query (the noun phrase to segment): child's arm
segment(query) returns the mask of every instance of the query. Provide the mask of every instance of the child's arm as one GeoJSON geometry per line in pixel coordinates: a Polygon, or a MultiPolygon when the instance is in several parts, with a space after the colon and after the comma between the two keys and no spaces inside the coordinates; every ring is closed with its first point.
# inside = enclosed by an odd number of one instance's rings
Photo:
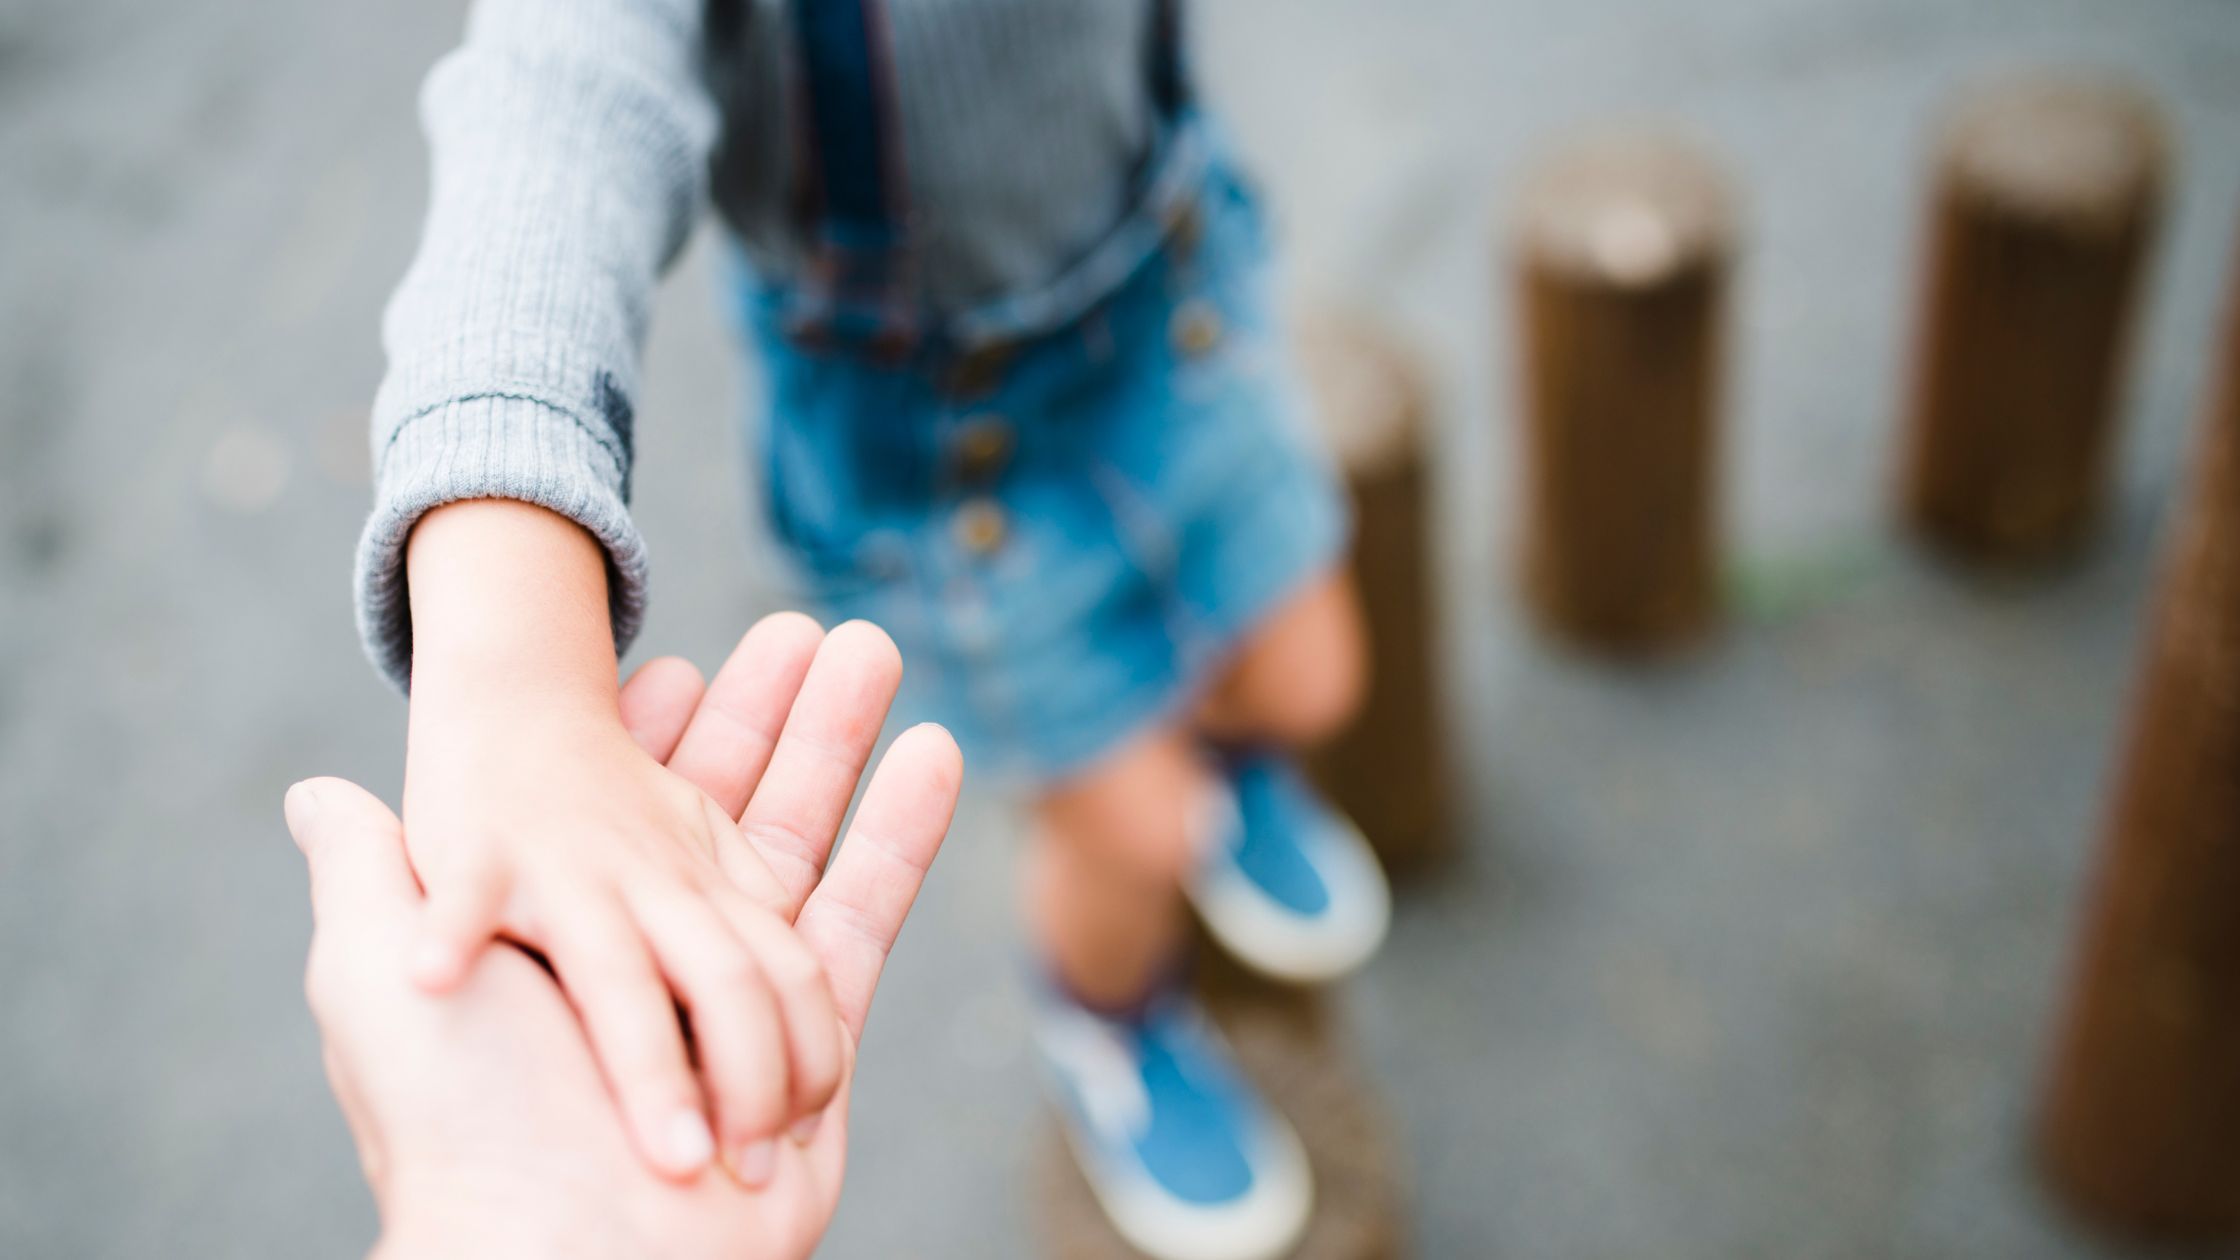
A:
{"type": "Polygon", "coordinates": [[[584,1023],[635,1140],[654,1166],[675,1176],[696,1173],[716,1151],[704,1115],[713,1112],[725,1156],[745,1178],[768,1174],[769,1159],[752,1151],[829,1102],[842,1070],[836,1046],[805,1056],[781,1034],[829,1025],[830,1014],[780,1009],[799,996],[791,983],[782,1002],[759,951],[782,888],[737,888],[717,861],[718,845],[738,843],[731,818],[714,801],[643,752],[620,721],[601,549],[576,525],[539,507],[496,499],[456,503],[426,515],[412,538],[408,560],[416,641],[404,808],[407,844],[429,894],[427,917],[411,968],[425,986],[446,989],[467,972],[476,952],[499,930],[548,956],[584,1023]],[[672,1005],[672,992],[692,1013],[700,1061],[712,1098],[703,1102],[672,1005]]]}
{"type": "Polygon", "coordinates": [[[400,685],[411,672],[415,636],[404,565],[405,545],[423,514],[450,501],[498,496],[538,504],[576,522],[605,550],[614,647],[626,650],[644,607],[645,552],[627,507],[642,340],[657,280],[686,240],[702,202],[716,113],[700,75],[700,0],[476,0],[463,43],[432,70],[419,98],[430,156],[429,203],[418,252],[384,313],[382,335],[389,365],[372,408],[375,500],[358,556],[359,622],[379,666],[400,685]]]}
{"type": "MultiPolygon", "coordinates": [[[[430,206],[418,255],[383,317],[389,368],[374,406],[375,502],[359,553],[359,616],[372,653],[393,679],[414,684],[405,803],[409,845],[431,898],[435,948],[421,970],[438,988],[495,927],[545,950],[576,1003],[636,1141],[657,1169],[685,1176],[706,1163],[711,1143],[670,994],[688,1004],[724,1153],[785,1129],[784,1047],[766,1044],[749,1013],[772,1000],[738,925],[763,912],[722,879],[710,856],[724,813],[633,746],[616,709],[615,666],[643,607],[644,548],[627,509],[640,345],[656,279],[685,240],[700,202],[715,113],[699,74],[701,0],[476,0],[464,44],[432,72],[420,100],[431,153],[430,206]]],[[[792,1064],[820,1082],[827,1066],[792,1064]]]]}

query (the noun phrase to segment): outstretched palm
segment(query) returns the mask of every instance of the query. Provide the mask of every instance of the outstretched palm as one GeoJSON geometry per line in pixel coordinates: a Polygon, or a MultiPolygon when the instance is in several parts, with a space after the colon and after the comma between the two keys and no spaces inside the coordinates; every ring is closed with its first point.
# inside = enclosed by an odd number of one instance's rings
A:
{"type": "Polygon", "coordinates": [[[644,749],[703,791],[739,825],[716,856],[737,888],[781,916],[825,970],[844,1056],[841,1089],[813,1131],[782,1142],[768,1182],[752,1191],[715,1172],[683,1185],[654,1176],[632,1148],[569,1003],[548,975],[517,950],[487,951],[458,991],[438,998],[419,991],[394,966],[421,904],[394,815],[360,788],[327,779],[290,799],[290,822],[311,861],[317,924],[308,988],[326,1040],[329,1068],[396,1244],[459,1228],[430,1218],[484,1213],[526,1200],[548,1224],[572,1225],[586,1253],[643,1254],[805,1257],[829,1221],[840,1194],[855,1051],[881,967],[946,830],[960,782],[956,746],[937,728],[916,728],[897,739],[873,777],[846,844],[833,856],[840,826],[899,682],[899,664],[885,635],[858,623],[825,634],[806,618],[782,615],[760,622],[706,687],[685,662],[653,661],[622,689],[622,719],[644,749]]]}
{"type": "Polygon", "coordinates": [[[796,1221],[806,1234],[799,1254],[807,1254],[836,1205],[845,1161],[847,1115],[856,1051],[878,973],[951,817],[962,774],[954,744],[936,728],[916,728],[899,738],[879,768],[838,863],[827,872],[840,828],[900,682],[901,663],[886,635],[865,623],[846,623],[825,634],[807,617],[781,613],[754,626],[705,689],[690,664],[669,657],[649,663],[628,681],[620,697],[624,722],[642,747],[703,792],[737,822],[737,842],[718,849],[718,863],[739,889],[787,919],[825,968],[841,1025],[843,1084],[825,1119],[806,1142],[782,1144],[778,1169],[760,1199],[769,1226],[796,1221]]]}

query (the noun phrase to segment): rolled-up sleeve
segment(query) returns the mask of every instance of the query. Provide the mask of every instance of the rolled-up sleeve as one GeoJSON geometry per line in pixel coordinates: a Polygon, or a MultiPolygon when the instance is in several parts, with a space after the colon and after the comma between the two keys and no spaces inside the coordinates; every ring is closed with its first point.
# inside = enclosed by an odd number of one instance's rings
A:
{"type": "Polygon", "coordinates": [[[659,277],[682,247],[701,202],[716,117],[699,73],[697,0],[480,0],[470,16],[466,41],[431,72],[420,103],[431,155],[430,202],[419,252],[385,312],[382,332],[389,365],[372,410],[375,501],[356,558],[360,631],[375,662],[401,687],[409,678],[413,640],[403,552],[413,526],[429,509],[466,498],[503,497],[538,504],[577,521],[606,548],[616,650],[626,649],[645,607],[646,550],[627,510],[640,358],[648,307],[659,277]]]}

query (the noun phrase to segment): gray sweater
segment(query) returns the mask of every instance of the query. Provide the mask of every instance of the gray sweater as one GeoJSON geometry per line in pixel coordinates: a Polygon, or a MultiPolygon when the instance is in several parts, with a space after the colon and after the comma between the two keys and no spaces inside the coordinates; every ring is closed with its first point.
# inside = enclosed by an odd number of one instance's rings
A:
{"type": "MultiPolygon", "coordinates": [[[[408,678],[412,640],[402,553],[413,524],[436,505],[473,497],[509,497],[541,505],[578,521],[605,546],[617,651],[627,648],[645,606],[646,549],[626,510],[640,354],[652,290],[688,236],[716,169],[715,197],[757,271],[780,281],[801,266],[807,247],[787,203],[798,123],[783,1],[727,0],[476,0],[464,43],[430,73],[420,104],[431,153],[430,203],[419,251],[383,317],[388,369],[372,408],[375,502],[357,554],[358,618],[371,655],[400,686],[408,678]]],[[[918,301],[933,312],[956,311],[1046,281],[1093,248],[1125,216],[1158,120],[1145,70],[1154,0],[885,0],[918,301]]]]}

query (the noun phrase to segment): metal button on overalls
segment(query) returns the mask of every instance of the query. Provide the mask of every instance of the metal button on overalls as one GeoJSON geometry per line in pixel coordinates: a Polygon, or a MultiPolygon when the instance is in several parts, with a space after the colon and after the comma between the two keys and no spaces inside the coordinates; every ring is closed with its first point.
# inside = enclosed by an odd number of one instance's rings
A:
{"type": "Polygon", "coordinates": [[[952,441],[950,450],[952,466],[959,480],[969,485],[987,485],[1001,473],[1009,461],[1015,442],[1014,428],[1005,417],[994,413],[981,413],[967,418],[959,427],[952,441]]]}
{"type": "Polygon", "coordinates": [[[1200,297],[1184,301],[1176,307],[1170,323],[1170,334],[1175,348],[1189,357],[1200,357],[1218,346],[1223,333],[1221,316],[1211,303],[1200,297]]]}
{"type": "Polygon", "coordinates": [[[1013,356],[1011,346],[999,343],[980,347],[957,355],[950,364],[943,381],[946,391],[955,398],[967,400],[984,396],[994,391],[1001,382],[1013,356]]]}
{"type": "Polygon", "coordinates": [[[1168,224],[1168,242],[1176,258],[1181,261],[1187,261],[1193,257],[1203,234],[1203,213],[1195,202],[1187,202],[1171,211],[1168,224]]]}
{"type": "Polygon", "coordinates": [[[1001,547],[1008,534],[1007,519],[1001,506],[992,498],[976,497],[960,505],[953,518],[952,527],[957,544],[968,552],[983,556],[991,554],[1001,547]]]}

